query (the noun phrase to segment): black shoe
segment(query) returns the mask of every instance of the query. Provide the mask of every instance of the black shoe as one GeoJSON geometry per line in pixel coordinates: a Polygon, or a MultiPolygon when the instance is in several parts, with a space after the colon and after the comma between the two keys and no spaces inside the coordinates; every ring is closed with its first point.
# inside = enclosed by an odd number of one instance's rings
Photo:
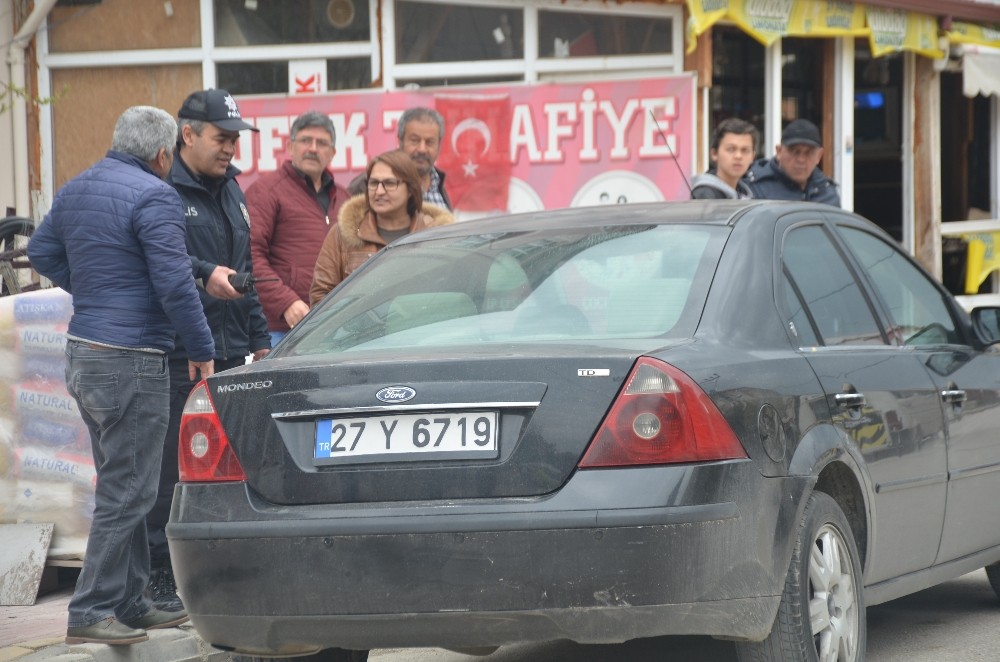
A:
{"type": "Polygon", "coordinates": [[[68,627],[65,643],[69,645],[88,643],[100,643],[110,645],[127,645],[142,642],[148,640],[148,636],[143,628],[134,628],[119,621],[113,617],[106,618],[90,626],[68,627]]]}
{"type": "Polygon", "coordinates": [[[190,620],[185,610],[169,612],[153,607],[144,615],[131,621],[121,621],[130,627],[145,630],[160,629],[174,627],[182,624],[190,620]]]}
{"type": "Polygon", "coordinates": [[[169,566],[151,570],[148,593],[154,607],[162,611],[175,612],[184,610],[184,606],[178,595],[172,570],[169,566]]]}

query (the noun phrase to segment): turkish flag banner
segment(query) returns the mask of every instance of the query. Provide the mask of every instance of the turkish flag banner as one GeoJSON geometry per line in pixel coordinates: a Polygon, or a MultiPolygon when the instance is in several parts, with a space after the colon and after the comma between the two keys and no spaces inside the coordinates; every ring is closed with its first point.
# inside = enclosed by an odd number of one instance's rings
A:
{"type": "Polygon", "coordinates": [[[456,210],[469,211],[507,211],[511,172],[510,143],[511,101],[509,95],[443,95],[435,95],[435,108],[444,118],[446,131],[436,165],[447,174],[446,188],[456,210]]]}
{"type": "MultiPolygon", "coordinates": [[[[261,133],[241,132],[233,165],[243,170],[238,182],[245,191],[260,175],[280,169],[285,157],[291,119],[313,109],[330,116],[336,130],[337,150],[329,169],[338,181],[347,182],[363,172],[373,156],[398,147],[397,122],[406,108],[437,107],[449,116],[437,164],[447,170],[446,187],[453,201],[462,194],[455,218],[465,220],[506,212],[514,213],[606,204],[690,199],[687,175],[696,171],[699,133],[696,129],[697,86],[694,72],[675,75],[559,83],[499,83],[487,86],[386,91],[368,90],[298,95],[273,95],[237,98],[243,119],[258,128],[261,133]],[[495,186],[480,187],[485,175],[496,179],[495,186]],[[465,142],[482,140],[481,146],[469,148],[465,142]],[[509,113],[509,123],[499,121],[509,113]]],[[[582,37],[568,49],[589,48],[582,37]]]]}

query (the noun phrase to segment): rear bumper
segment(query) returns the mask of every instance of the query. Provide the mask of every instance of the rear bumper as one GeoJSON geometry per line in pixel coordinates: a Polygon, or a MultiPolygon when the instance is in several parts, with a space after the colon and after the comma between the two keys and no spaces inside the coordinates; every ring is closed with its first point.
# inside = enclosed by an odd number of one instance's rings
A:
{"type": "Polygon", "coordinates": [[[790,551],[787,532],[808,479],[762,478],[748,461],[709,465],[578,472],[560,492],[545,498],[474,502],[287,507],[260,503],[245,483],[177,486],[168,534],[175,573],[184,602],[199,633],[212,644],[247,651],[280,653],[330,647],[362,649],[411,646],[470,647],[562,639],[586,643],[611,643],[666,634],[699,634],[756,639],[766,636],[776,611],[790,551]]]}

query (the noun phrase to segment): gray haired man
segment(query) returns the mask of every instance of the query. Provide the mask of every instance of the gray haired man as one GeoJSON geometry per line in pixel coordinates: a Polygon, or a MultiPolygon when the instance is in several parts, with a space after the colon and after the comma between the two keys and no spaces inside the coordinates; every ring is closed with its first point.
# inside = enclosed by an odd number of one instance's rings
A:
{"type": "Polygon", "coordinates": [[[329,116],[312,110],[299,116],[291,126],[288,151],[290,156],[277,171],[262,176],[247,189],[246,195],[251,218],[250,239],[253,269],[258,279],[257,289],[274,345],[309,312],[309,294],[315,262],[328,232],[336,224],[340,208],[350,195],[336,183],[328,167],[336,152],[335,131],[329,116]]]}
{"type": "Polygon", "coordinates": [[[444,187],[445,173],[434,166],[437,159],[444,136],[445,128],[444,120],[440,113],[430,108],[417,107],[406,110],[401,116],[397,126],[397,134],[400,149],[407,153],[416,164],[422,180],[425,201],[452,210],[452,205],[444,187]]]}
{"type": "MultiPolygon", "coordinates": [[[[423,200],[449,210],[454,210],[445,188],[445,173],[435,166],[445,131],[445,122],[441,114],[431,108],[421,107],[414,107],[403,112],[397,124],[398,148],[410,156],[416,165],[421,177],[423,192],[423,200]]],[[[353,195],[364,194],[366,185],[363,173],[349,184],[348,191],[353,195]]]]}
{"type": "Polygon", "coordinates": [[[776,146],[775,155],[768,159],[760,159],[753,163],[744,176],[744,182],[751,190],[754,198],[780,200],[806,200],[841,207],[838,185],[819,168],[824,151],[821,134],[817,126],[807,119],[795,119],[782,130],[781,143],[776,146]]]}
{"type": "Polygon", "coordinates": [[[188,620],[185,611],[164,612],[152,606],[150,598],[143,594],[151,570],[145,518],[154,504],[168,421],[170,384],[166,355],[175,347],[175,332],[187,346],[189,378],[213,374],[215,345],[199,300],[185,247],[184,212],[177,192],[163,180],[172,165],[177,128],[173,118],[163,110],[143,105],[127,109],[116,122],[111,150],[102,160],[67,183],[56,195],[50,212],[30,240],[27,252],[34,268],[73,296],[73,314],[68,328],[66,382],[89,432],[97,475],[94,513],[81,573],[68,608],[67,643],[131,644],[147,640],[146,630],[176,626],[188,620]]]}

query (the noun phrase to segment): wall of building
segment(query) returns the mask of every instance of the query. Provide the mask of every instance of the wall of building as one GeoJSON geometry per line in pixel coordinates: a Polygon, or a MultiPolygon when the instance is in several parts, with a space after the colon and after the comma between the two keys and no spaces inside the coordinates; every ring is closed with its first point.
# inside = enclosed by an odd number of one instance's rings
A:
{"type": "Polygon", "coordinates": [[[136,49],[199,47],[201,43],[201,33],[198,0],[171,0],[168,11],[164,2],[137,2],[133,0],[101,0],[100,4],[57,6],[49,13],[48,48],[49,53],[108,51],[136,49]]]}
{"type": "Polygon", "coordinates": [[[682,0],[617,4],[548,0],[527,3],[467,2],[424,4],[407,0],[385,3],[357,0],[355,18],[346,26],[330,17],[326,0],[302,0],[294,13],[277,11],[280,3],[245,4],[240,0],[174,0],[170,3],[139,3],[129,0],[103,0],[99,4],[58,6],[49,15],[49,28],[41,38],[41,85],[57,97],[41,121],[50,130],[42,137],[43,169],[51,168],[43,185],[42,201],[106,151],[116,116],[130,104],[152,104],[174,113],[190,90],[221,86],[242,99],[250,95],[289,95],[290,63],[317,62],[326,77],[323,92],[418,86],[532,82],[584,77],[599,80],[645,75],[657,77],[682,71],[683,35],[682,0]],[[435,40],[452,49],[442,59],[413,61],[408,39],[413,36],[409,18],[387,16],[387,8],[447,16],[477,26],[461,39],[435,40]],[[537,24],[538,53],[525,47],[524,24],[537,24]],[[516,33],[500,40],[493,28],[509,17],[516,33]],[[563,57],[549,52],[556,37],[565,37],[567,52],[563,57]],[[576,49],[573,39],[581,33],[591,38],[576,49]],[[517,51],[504,54],[503,43],[517,51]],[[637,30],[647,39],[632,38],[637,30]]]}
{"type": "MultiPolygon", "coordinates": [[[[109,147],[114,125],[122,110],[133,105],[151,105],[163,108],[174,115],[189,92],[202,87],[202,70],[198,64],[150,65],[54,69],[51,75],[51,87],[53,190],[57,190],[68,180],[103,156],[109,147]]],[[[171,0],[169,14],[163,3],[148,3],[129,0],[104,0],[98,5],[55,7],[49,16],[47,38],[48,52],[52,54],[163,48],[197,48],[201,42],[199,0],[171,0]]]]}
{"type": "MultiPolygon", "coordinates": [[[[13,162],[12,121],[11,114],[9,110],[0,114],[0,174],[0,207],[0,215],[6,216],[7,207],[13,207],[15,203],[15,197],[13,175],[13,162]]],[[[13,36],[13,12],[4,10],[0,12],[0,43],[6,44],[10,42],[13,36]]],[[[5,61],[0,68],[0,85],[5,89],[10,80],[10,70],[5,61]]]]}
{"type": "MultiPolygon", "coordinates": [[[[434,5],[436,11],[475,12],[500,20],[529,5],[536,12],[511,24],[516,34],[534,23],[539,36],[536,52],[524,51],[524,57],[492,53],[459,61],[452,57],[413,59],[406,31],[409,13],[422,9],[407,0],[393,2],[357,0],[359,13],[351,30],[331,33],[324,0],[302,1],[313,9],[283,21],[241,0],[181,0],[147,3],[129,0],[102,0],[99,4],[58,6],[49,15],[48,30],[40,35],[42,93],[54,95],[53,103],[41,112],[41,140],[44,194],[49,195],[106,151],[115,118],[128,105],[152,103],[174,113],[188,92],[204,86],[226,87],[236,95],[287,95],[290,61],[317,60],[329,83],[325,91],[472,84],[591,80],[697,71],[699,90],[712,84],[713,58],[708,33],[681,65],[683,39],[678,29],[665,50],[605,52],[599,42],[588,63],[573,52],[574,39],[566,38],[569,57],[555,58],[548,51],[554,36],[544,22],[564,28],[585,23],[579,12],[622,14],[629,21],[673,17],[678,28],[688,19],[681,0],[619,3],[537,0],[527,3],[459,1],[434,5]],[[273,40],[275,34],[285,36],[280,44],[273,40]]],[[[715,97],[699,92],[697,172],[705,166],[705,139],[714,122],[715,97]]],[[[0,205],[12,186],[4,159],[10,159],[10,122],[0,122],[0,205]]],[[[833,132],[837,110],[827,101],[814,108],[828,142],[839,145],[852,131],[833,132]]],[[[775,133],[775,117],[783,113],[781,95],[772,111],[760,110],[764,123],[775,133]]],[[[797,42],[820,42],[825,40],[787,38],[782,50],[793,50],[797,42]]],[[[524,38],[494,42],[495,30],[485,45],[528,43],[524,38]]],[[[771,78],[780,81],[782,68],[768,65],[771,78]]],[[[0,12],[0,27],[9,30],[10,15],[0,12]]],[[[742,61],[735,62],[733,76],[743,78],[742,61]]],[[[773,139],[760,150],[764,156],[772,153],[773,139]]],[[[892,5],[890,1],[871,0],[871,5],[892,5]]],[[[955,0],[944,0],[949,7],[964,4],[955,0]]],[[[991,11],[998,12],[1000,5],[991,1],[991,11]]],[[[581,49],[595,45],[583,39],[581,49]]],[[[840,150],[854,159],[853,149],[840,150]]]]}
{"type": "Polygon", "coordinates": [[[192,91],[201,88],[201,67],[194,65],[171,65],[163,66],[124,67],[60,70],[53,72],[52,81],[57,97],[52,104],[54,169],[54,190],[104,155],[109,148],[115,122],[124,109],[134,105],[150,105],[162,108],[175,116],[185,97],[192,91]]]}

